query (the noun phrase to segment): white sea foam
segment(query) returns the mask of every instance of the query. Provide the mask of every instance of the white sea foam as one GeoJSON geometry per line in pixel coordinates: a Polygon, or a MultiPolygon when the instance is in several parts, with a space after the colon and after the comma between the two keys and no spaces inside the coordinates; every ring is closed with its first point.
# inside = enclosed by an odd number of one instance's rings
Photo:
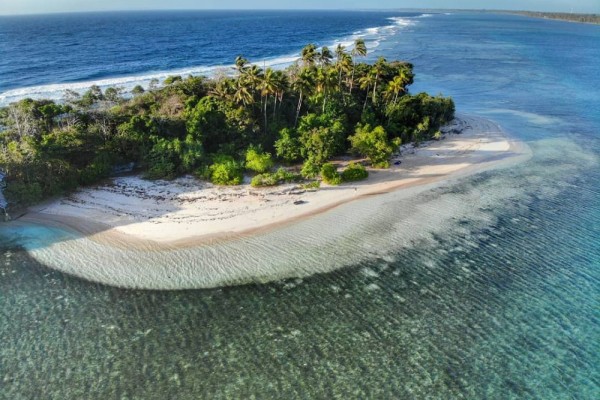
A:
{"type": "MultiPolygon", "coordinates": [[[[233,64],[229,65],[199,66],[172,70],[155,72],[146,74],[86,81],[33,86],[14,89],[4,92],[0,94],[0,106],[4,106],[24,98],[61,100],[66,90],[71,90],[81,94],[93,85],[97,85],[104,90],[109,87],[120,87],[129,93],[137,84],[147,89],[153,79],[162,81],[169,76],[176,75],[186,76],[190,75],[199,76],[212,76],[219,71],[226,70],[224,71],[232,70],[233,64]]],[[[295,56],[285,56],[261,61],[260,65],[265,65],[274,68],[283,68],[293,63],[298,58],[295,56]]]]}

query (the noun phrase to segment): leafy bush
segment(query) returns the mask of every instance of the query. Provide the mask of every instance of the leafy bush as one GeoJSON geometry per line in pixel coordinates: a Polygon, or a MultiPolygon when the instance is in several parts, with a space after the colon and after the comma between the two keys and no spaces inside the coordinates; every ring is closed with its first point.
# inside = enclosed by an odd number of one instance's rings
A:
{"type": "Polygon", "coordinates": [[[435,135],[441,126],[449,122],[454,118],[455,110],[453,99],[440,96],[433,97],[425,93],[420,93],[414,96],[402,96],[397,103],[390,103],[386,108],[385,113],[388,120],[386,125],[388,132],[400,137],[406,142],[417,142],[421,140],[426,140],[435,135]]]}
{"type": "Polygon", "coordinates": [[[374,167],[379,168],[389,168],[389,159],[395,150],[400,144],[400,140],[397,138],[389,142],[385,129],[381,126],[371,129],[370,125],[364,125],[358,124],[355,135],[349,137],[353,151],[368,157],[374,167]]]}
{"type": "Polygon", "coordinates": [[[358,181],[366,179],[368,176],[368,172],[363,165],[354,163],[350,163],[344,170],[341,174],[342,180],[346,182],[358,181]]]}
{"type": "Polygon", "coordinates": [[[320,188],[321,182],[317,180],[318,181],[313,181],[302,185],[302,188],[309,190],[315,190],[320,188]]]}
{"type": "Polygon", "coordinates": [[[285,128],[280,131],[279,135],[279,139],[274,144],[276,151],[276,155],[281,159],[287,162],[294,162],[301,159],[301,146],[295,130],[289,128],[285,128]]]}
{"type": "Polygon", "coordinates": [[[253,177],[251,181],[251,186],[256,187],[272,186],[276,186],[279,183],[275,175],[276,174],[270,174],[266,173],[268,174],[260,174],[253,177]]]}
{"type": "Polygon", "coordinates": [[[170,85],[177,82],[181,82],[183,77],[174,75],[172,76],[167,76],[169,77],[165,78],[164,83],[166,85],[170,85]]]}
{"type": "Polygon", "coordinates": [[[165,179],[169,180],[175,178],[177,169],[175,164],[167,160],[162,159],[156,162],[148,169],[144,175],[145,178],[150,180],[165,179]]]}
{"type": "Polygon", "coordinates": [[[338,185],[342,183],[342,179],[341,175],[337,172],[337,168],[331,163],[327,163],[322,166],[321,171],[321,176],[325,182],[331,185],[338,185]]]}
{"type": "Polygon", "coordinates": [[[313,158],[308,158],[304,163],[302,168],[301,171],[301,175],[306,178],[312,178],[316,177],[319,173],[320,171],[319,164],[316,163],[313,158]]]}
{"type": "Polygon", "coordinates": [[[345,129],[341,120],[331,118],[325,115],[308,114],[300,120],[298,131],[300,135],[301,150],[301,154],[305,160],[309,159],[313,159],[316,164],[321,165],[332,157],[344,150],[345,129]]]}
{"type": "Polygon", "coordinates": [[[89,185],[94,183],[109,176],[112,170],[113,163],[110,154],[102,153],[95,158],[93,162],[83,169],[80,173],[79,178],[79,182],[84,185],[89,185]]]}
{"type": "Polygon", "coordinates": [[[5,194],[8,202],[11,204],[17,204],[21,206],[28,206],[40,201],[43,197],[43,192],[39,183],[35,182],[31,183],[18,182],[14,182],[9,184],[5,190],[5,194]]]}
{"type": "Polygon", "coordinates": [[[300,174],[296,174],[292,172],[288,171],[283,168],[279,168],[275,174],[278,180],[284,182],[289,183],[294,182],[298,182],[303,180],[303,176],[300,174]]]}
{"type": "Polygon", "coordinates": [[[210,180],[213,184],[220,185],[238,185],[242,183],[243,179],[243,169],[240,163],[237,162],[230,157],[223,156],[217,157],[216,161],[209,167],[210,176],[210,180]]]}
{"type": "Polygon", "coordinates": [[[174,179],[178,174],[190,172],[199,164],[203,156],[203,148],[202,143],[194,139],[192,135],[187,135],[183,141],[177,138],[171,140],[164,138],[156,139],[156,142],[146,157],[146,161],[149,167],[145,177],[151,179],[174,179]]]}
{"type": "Polygon", "coordinates": [[[273,161],[270,154],[261,152],[260,149],[252,146],[246,151],[246,168],[259,173],[263,173],[269,170],[273,167],[273,161]]]}
{"type": "Polygon", "coordinates": [[[275,173],[270,174],[268,173],[257,175],[252,179],[251,184],[253,187],[270,186],[274,186],[283,183],[297,182],[303,179],[301,175],[292,173],[288,171],[283,168],[279,168],[275,173]]]}

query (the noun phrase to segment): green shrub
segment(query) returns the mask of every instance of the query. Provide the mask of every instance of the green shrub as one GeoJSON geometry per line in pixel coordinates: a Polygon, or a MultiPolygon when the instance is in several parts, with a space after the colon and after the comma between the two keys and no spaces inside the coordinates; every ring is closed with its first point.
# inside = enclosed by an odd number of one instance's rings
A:
{"type": "Polygon", "coordinates": [[[274,186],[283,183],[297,182],[303,179],[301,175],[292,173],[288,171],[283,168],[279,168],[276,173],[268,173],[256,175],[252,180],[250,184],[254,187],[270,186],[274,186]]]}
{"type": "Polygon", "coordinates": [[[240,163],[236,162],[233,158],[225,156],[221,156],[216,158],[215,162],[209,167],[210,175],[210,180],[213,184],[220,185],[238,185],[242,183],[243,179],[243,169],[240,163]]]}
{"type": "Polygon", "coordinates": [[[327,115],[308,114],[301,118],[298,126],[299,140],[301,147],[301,154],[304,159],[313,159],[316,163],[320,165],[337,154],[341,153],[344,149],[345,131],[344,125],[342,121],[331,117],[327,115]]]}
{"type": "Polygon", "coordinates": [[[150,180],[165,179],[169,180],[176,178],[176,166],[173,162],[166,160],[159,160],[148,169],[145,174],[145,178],[150,180]]]}
{"type": "Polygon", "coordinates": [[[320,169],[319,164],[315,162],[313,158],[308,158],[304,163],[302,168],[301,171],[301,175],[306,178],[312,178],[316,177],[319,173],[320,169]]]}
{"type": "Polygon", "coordinates": [[[43,192],[40,184],[36,182],[31,183],[17,182],[8,183],[5,193],[7,200],[10,204],[15,204],[21,206],[28,206],[40,201],[43,197],[43,192]]]}
{"type": "Polygon", "coordinates": [[[275,174],[275,175],[279,181],[287,183],[298,182],[303,180],[303,176],[301,174],[297,174],[286,170],[283,168],[279,168],[275,174]]]}
{"type": "Polygon", "coordinates": [[[280,131],[279,135],[279,139],[274,144],[276,151],[277,157],[287,162],[293,162],[298,161],[301,157],[301,145],[296,131],[289,128],[285,128],[280,131]]]}
{"type": "Polygon", "coordinates": [[[273,161],[270,154],[261,152],[258,148],[251,146],[246,153],[246,168],[250,170],[254,171],[258,173],[265,173],[273,167],[273,161]]]}
{"type": "Polygon", "coordinates": [[[346,182],[358,181],[366,179],[368,176],[368,172],[363,165],[354,163],[350,163],[346,168],[341,174],[342,180],[346,182]]]}
{"type": "Polygon", "coordinates": [[[341,175],[337,172],[337,168],[331,163],[327,163],[322,166],[321,171],[321,176],[323,180],[327,183],[331,185],[338,185],[342,183],[342,179],[341,175]]]}
{"type": "Polygon", "coordinates": [[[315,190],[320,188],[321,182],[319,181],[313,181],[302,185],[302,189],[303,188],[307,190],[315,190]]]}
{"type": "Polygon", "coordinates": [[[260,174],[253,177],[251,181],[251,186],[256,187],[272,186],[276,186],[279,183],[275,175],[276,174],[270,174],[266,173],[268,174],[260,174]]]}
{"type": "Polygon", "coordinates": [[[206,166],[202,166],[194,171],[193,175],[200,179],[209,180],[211,179],[211,171],[210,166],[204,165],[206,166]]]}
{"type": "Polygon", "coordinates": [[[400,144],[400,138],[389,141],[388,136],[385,130],[382,126],[378,126],[372,129],[370,125],[365,125],[357,124],[355,135],[349,137],[352,146],[352,150],[369,158],[373,166],[377,168],[389,168],[389,159],[395,150],[400,144]]]}
{"type": "Polygon", "coordinates": [[[177,82],[181,82],[182,81],[182,77],[177,75],[172,75],[174,76],[167,76],[169,77],[165,78],[164,83],[166,85],[170,85],[177,82]]]}
{"type": "Polygon", "coordinates": [[[89,185],[94,183],[109,176],[113,168],[112,158],[109,154],[105,153],[101,153],[94,159],[92,163],[85,167],[80,173],[79,178],[79,182],[84,185],[89,185]]]}

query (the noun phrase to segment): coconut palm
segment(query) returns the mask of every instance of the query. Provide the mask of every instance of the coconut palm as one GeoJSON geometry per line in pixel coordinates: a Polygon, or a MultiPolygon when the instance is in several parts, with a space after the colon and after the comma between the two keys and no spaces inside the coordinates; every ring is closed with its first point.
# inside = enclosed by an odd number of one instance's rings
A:
{"type": "Polygon", "coordinates": [[[342,86],[343,76],[346,76],[345,82],[349,87],[351,83],[351,74],[353,67],[352,59],[350,55],[346,53],[344,53],[336,65],[336,69],[338,70],[338,80],[339,90],[342,91],[342,86]]]}
{"type": "Polygon", "coordinates": [[[303,63],[306,67],[310,67],[314,66],[317,58],[317,49],[315,45],[311,43],[304,47],[301,52],[301,58],[303,62],[303,63]]]}
{"type": "Polygon", "coordinates": [[[359,38],[355,40],[353,49],[351,51],[353,67],[352,72],[352,79],[350,83],[350,93],[352,93],[354,83],[355,69],[355,63],[356,65],[355,58],[358,56],[363,57],[367,57],[367,48],[364,40],[359,38]]]}
{"type": "Polygon", "coordinates": [[[341,45],[343,44],[338,44],[335,50],[336,59],[336,63],[339,63],[343,56],[346,55],[346,51],[345,46],[341,45]]]}
{"type": "Polygon", "coordinates": [[[317,53],[317,58],[321,66],[326,66],[330,65],[333,58],[333,55],[331,51],[327,46],[323,46],[320,52],[317,53]]]}
{"type": "Polygon", "coordinates": [[[244,104],[242,105],[247,106],[254,103],[254,97],[250,91],[248,87],[243,80],[236,80],[235,90],[233,94],[233,100],[239,104],[244,104]]]}
{"type": "Polygon", "coordinates": [[[219,80],[214,87],[210,92],[210,94],[219,99],[224,100],[228,100],[233,97],[233,95],[235,92],[235,80],[227,78],[222,78],[224,79],[219,80]]]}
{"type": "Polygon", "coordinates": [[[267,108],[269,97],[276,94],[277,90],[276,83],[275,71],[271,68],[267,68],[261,78],[262,78],[259,85],[261,97],[261,101],[263,102],[264,122],[264,127],[266,132],[267,126],[267,108]]]}
{"type": "Polygon", "coordinates": [[[277,102],[282,103],[285,92],[288,87],[288,77],[284,72],[279,70],[280,71],[276,71],[273,78],[275,90],[274,99],[273,118],[275,118],[277,109],[277,102]]]}
{"type": "Polygon", "coordinates": [[[236,69],[241,76],[248,67],[249,61],[241,55],[235,58],[235,65],[234,69],[236,69]]]}
{"type": "Polygon", "coordinates": [[[253,64],[252,66],[244,70],[244,74],[240,78],[248,87],[251,92],[254,93],[257,91],[261,83],[263,71],[261,68],[253,64]]]}
{"type": "Polygon", "coordinates": [[[366,106],[370,91],[370,88],[374,86],[376,82],[376,77],[372,70],[364,76],[359,79],[359,84],[361,89],[366,91],[364,104],[363,107],[363,112],[366,108],[366,106]]]}
{"type": "Polygon", "coordinates": [[[310,94],[314,88],[314,76],[312,70],[308,68],[303,68],[298,74],[292,77],[293,79],[291,83],[292,89],[297,92],[298,92],[299,96],[295,120],[295,127],[297,124],[302,106],[304,97],[310,94]]]}
{"type": "Polygon", "coordinates": [[[396,104],[400,93],[406,93],[406,87],[409,81],[409,79],[404,69],[401,69],[398,74],[398,75],[393,78],[393,80],[388,83],[387,88],[385,92],[385,95],[388,101],[392,99],[394,105],[396,104]]]}
{"type": "Polygon", "coordinates": [[[376,75],[375,76],[375,80],[373,86],[373,90],[372,99],[373,103],[377,103],[377,86],[380,81],[381,75],[385,72],[386,64],[387,66],[387,62],[384,57],[379,57],[379,58],[376,63],[375,63],[371,69],[372,74],[376,75]]]}
{"type": "Polygon", "coordinates": [[[326,102],[330,93],[337,87],[337,75],[336,71],[332,68],[320,68],[317,72],[315,81],[316,85],[316,92],[323,96],[323,102],[322,111],[325,112],[325,108],[326,102]]]}

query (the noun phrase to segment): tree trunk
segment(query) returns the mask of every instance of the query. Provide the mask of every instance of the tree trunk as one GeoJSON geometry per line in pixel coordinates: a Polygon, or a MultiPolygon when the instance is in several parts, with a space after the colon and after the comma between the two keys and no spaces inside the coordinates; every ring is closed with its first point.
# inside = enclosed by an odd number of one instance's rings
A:
{"type": "Polygon", "coordinates": [[[376,92],[378,80],[378,75],[377,73],[374,85],[373,93],[372,98],[373,104],[375,104],[376,96],[376,92]]]}
{"type": "Polygon", "coordinates": [[[349,95],[350,94],[351,96],[352,92],[354,83],[355,71],[355,64],[353,59],[353,64],[352,75],[350,85],[349,95]]]}
{"type": "Polygon", "coordinates": [[[268,96],[265,97],[264,106],[264,127],[265,135],[267,132],[267,110],[268,96]]]}
{"type": "Polygon", "coordinates": [[[298,123],[299,116],[301,109],[303,97],[303,93],[301,91],[300,93],[299,100],[296,113],[295,123],[295,127],[297,127],[297,123],[298,123]]]}

